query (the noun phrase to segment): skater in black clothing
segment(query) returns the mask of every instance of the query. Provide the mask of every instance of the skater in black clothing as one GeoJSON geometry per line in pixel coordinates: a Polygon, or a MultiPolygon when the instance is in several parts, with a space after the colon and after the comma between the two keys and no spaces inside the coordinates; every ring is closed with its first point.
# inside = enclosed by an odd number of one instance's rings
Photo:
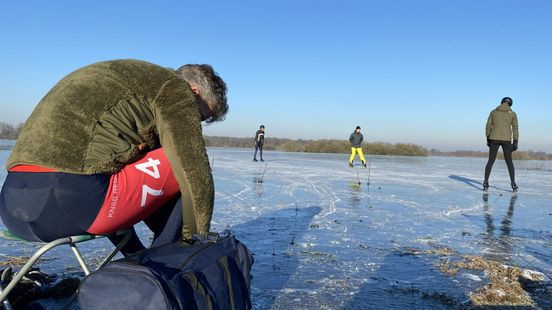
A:
{"type": "Polygon", "coordinates": [[[489,158],[485,169],[485,173],[483,185],[484,190],[488,189],[489,185],[488,181],[499,147],[502,147],[503,152],[510,176],[512,191],[517,191],[518,187],[515,181],[515,171],[512,159],[512,152],[518,150],[518,141],[519,137],[518,126],[518,121],[516,113],[512,111],[511,107],[513,103],[511,97],[506,97],[501,100],[501,105],[491,112],[486,125],[487,146],[489,147],[489,158]]]}
{"type": "Polygon", "coordinates": [[[260,155],[260,161],[264,163],[263,156],[263,147],[264,143],[265,127],[264,125],[261,125],[259,130],[256,132],[255,137],[255,150],[254,157],[253,161],[258,161],[256,157],[257,155],[257,151],[259,151],[260,155]]]}

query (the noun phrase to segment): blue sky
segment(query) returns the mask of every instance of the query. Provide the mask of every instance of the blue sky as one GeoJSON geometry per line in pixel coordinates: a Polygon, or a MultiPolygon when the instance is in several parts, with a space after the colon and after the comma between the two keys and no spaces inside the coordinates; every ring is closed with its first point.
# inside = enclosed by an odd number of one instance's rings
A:
{"type": "Polygon", "coordinates": [[[136,58],[175,68],[186,63],[211,63],[228,84],[230,111],[226,121],[206,126],[205,133],[211,135],[252,136],[260,123],[267,125],[267,136],[310,139],[331,138],[346,139],[356,125],[361,125],[367,141],[409,142],[443,150],[466,149],[485,149],[484,128],[488,114],[504,96],[511,96],[520,121],[520,148],[552,152],[552,35],[552,1],[423,1],[219,1],[5,1],[0,4],[0,121],[12,123],[24,121],[37,103],[58,80],[75,69],[97,61],[121,58],[136,58]]]}

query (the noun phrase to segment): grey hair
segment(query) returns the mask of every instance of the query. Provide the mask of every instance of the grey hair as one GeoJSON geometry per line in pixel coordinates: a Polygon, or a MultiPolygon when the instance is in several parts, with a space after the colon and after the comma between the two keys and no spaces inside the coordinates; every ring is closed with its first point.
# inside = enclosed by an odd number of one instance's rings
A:
{"type": "Polygon", "coordinates": [[[209,104],[215,104],[215,106],[210,106],[214,113],[211,117],[206,120],[209,123],[223,120],[228,110],[227,98],[226,96],[227,88],[225,83],[209,64],[187,64],[176,70],[176,73],[190,84],[192,84],[198,87],[200,91],[201,97],[205,98],[209,104]]]}

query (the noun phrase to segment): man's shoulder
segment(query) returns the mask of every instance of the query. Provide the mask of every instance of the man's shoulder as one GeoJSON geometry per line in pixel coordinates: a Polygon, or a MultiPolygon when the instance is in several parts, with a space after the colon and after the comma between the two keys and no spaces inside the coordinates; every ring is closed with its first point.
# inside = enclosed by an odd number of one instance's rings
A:
{"type": "Polygon", "coordinates": [[[494,116],[493,117],[497,115],[501,115],[502,111],[498,110],[499,109],[494,109],[490,112],[490,116],[494,116]]]}
{"type": "Polygon", "coordinates": [[[159,65],[151,63],[146,61],[134,59],[115,59],[113,60],[109,60],[93,63],[84,67],[84,68],[89,67],[110,67],[114,68],[121,67],[141,67],[156,68],[160,70],[164,70],[168,72],[172,71],[159,65]]]}
{"type": "Polygon", "coordinates": [[[155,64],[140,60],[130,59],[119,59],[115,60],[110,60],[93,63],[77,69],[65,77],[74,80],[86,79],[88,77],[96,80],[97,78],[111,80],[115,79],[120,82],[128,82],[129,76],[131,81],[134,80],[140,81],[141,83],[149,81],[163,80],[167,80],[171,78],[177,77],[176,73],[171,70],[155,64]]]}

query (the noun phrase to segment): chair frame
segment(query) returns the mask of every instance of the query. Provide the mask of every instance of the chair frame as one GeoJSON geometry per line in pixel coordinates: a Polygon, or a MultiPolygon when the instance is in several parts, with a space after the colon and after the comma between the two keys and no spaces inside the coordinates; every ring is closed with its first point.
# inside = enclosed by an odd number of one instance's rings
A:
{"type": "Polygon", "coordinates": [[[96,270],[101,268],[111,261],[116,254],[125,246],[132,236],[132,230],[123,230],[107,235],[80,235],[61,238],[45,244],[36,251],[13,277],[4,289],[0,284],[0,302],[7,309],[11,309],[7,296],[31,269],[41,256],[56,247],[62,245],[69,245],[76,259],[83,271],[85,275],[89,275],[91,272],[79,250],[75,244],[93,240],[113,236],[124,236],[123,238],[111,253],[104,259],[96,270]]]}

